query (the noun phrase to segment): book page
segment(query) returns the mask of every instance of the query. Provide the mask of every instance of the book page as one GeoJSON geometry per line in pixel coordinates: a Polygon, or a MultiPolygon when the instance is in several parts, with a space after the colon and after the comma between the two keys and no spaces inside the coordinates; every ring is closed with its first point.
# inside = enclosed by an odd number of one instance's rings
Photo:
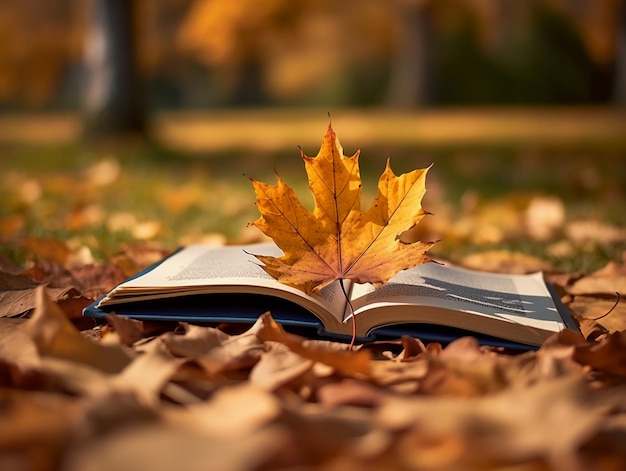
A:
{"type": "Polygon", "coordinates": [[[428,263],[400,273],[386,284],[377,289],[370,285],[354,285],[353,290],[353,305],[357,314],[365,312],[367,308],[401,304],[429,305],[494,317],[511,322],[552,330],[562,330],[553,323],[563,323],[540,273],[529,275],[506,275],[486,273],[445,266],[434,263],[428,263]]]}
{"type": "MultiPolygon", "coordinates": [[[[210,292],[233,292],[267,294],[292,300],[301,299],[310,304],[317,304],[334,315],[340,322],[345,309],[346,301],[338,283],[332,284],[320,291],[318,295],[310,296],[299,290],[276,281],[261,268],[261,262],[251,254],[281,256],[283,252],[272,243],[243,246],[214,247],[203,245],[190,246],[176,253],[151,270],[118,286],[110,297],[127,300],[131,297],[150,294],[154,297],[168,293],[184,294],[210,292]]],[[[105,298],[103,305],[112,302],[105,298]]]]}
{"type": "MultiPolygon", "coordinates": [[[[133,287],[197,286],[216,282],[223,278],[272,280],[272,277],[260,268],[260,263],[253,255],[246,253],[245,248],[236,246],[228,247],[216,247],[201,245],[193,245],[182,250],[169,258],[152,270],[123,284],[126,288],[133,287]]],[[[254,254],[280,256],[281,252],[274,244],[263,244],[254,247],[254,254]]]]}

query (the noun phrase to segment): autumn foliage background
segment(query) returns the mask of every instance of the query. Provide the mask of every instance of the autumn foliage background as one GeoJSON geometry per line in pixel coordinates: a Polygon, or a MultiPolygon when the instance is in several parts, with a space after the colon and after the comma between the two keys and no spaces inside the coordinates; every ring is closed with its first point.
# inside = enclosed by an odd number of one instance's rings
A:
{"type": "MultiPolygon", "coordinates": [[[[244,243],[262,240],[260,232],[246,225],[258,218],[253,188],[242,173],[259,181],[273,181],[275,168],[301,198],[309,195],[299,150],[315,156],[330,116],[348,156],[359,150],[366,207],[389,156],[397,174],[432,165],[422,206],[431,213],[412,236],[422,240],[439,240],[430,255],[474,268],[510,272],[546,271],[575,315],[595,319],[612,309],[616,292],[626,293],[626,7],[622,0],[448,0],[343,1],[231,0],[77,1],[0,0],[0,331],[0,398],[12,407],[0,410],[1,432],[2,462],[34,469],[57,469],[63,459],[78,469],[132,437],[130,449],[143,449],[146,430],[165,450],[150,464],[166,466],[182,446],[199,459],[209,450],[245,450],[240,453],[221,453],[225,464],[245,468],[266,465],[362,466],[371,462],[408,469],[527,464],[529,469],[573,469],[582,463],[611,466],[623,464],[623,388],[624,336],[607,334],[626,330],[624,302],[598,323],[587,323],[584,334],[605,343],[581,344],[582,338],[559,338],[540,353],[517,357],[488,354],[467,341],[447,350],[407,340],[394,346],[371,347],[371,356],[321,358],[281,332],[269,321],[240,338],[187,326],[179,336],[115,319],[95,330],[78,319],[81,305],[181,245],[197,242],[244,243]],[[25,332],[11,300],[19,292],[38,313],[25,332]],[[120,66],[122,81],[107,95],[107,59],[120,66]],[[47,283],[60,298],[51,304],[36,294],[40,283],[47,283]],[[498,436],[472,434],[475,424],[491,427],[498,423],[498,436]],[[106,337],[116,353],[103,364],[99,348],[106,337]],[[111,59],[102,55],[102,37],[114,38],[111,59]],[[103,21],[120,4],[124,21],[103,21]],[[551,448],[552,439],[566,428],[572,433],[551,448]],[[240,402],[260,404],[239,417],[240,402]],[[556,404],[562,404],[547,417],[542,404],[556,404]],[[86,336],[99,339],[97,346],[76,339],[86,336]],[[59,344],[43,342],[52,329],[59,344]],[[59,353],[60,344],[75,346],[70,353],[59,353]],[[314,432],[310,440],[296,431],[303,428],[314,432]],[[185,406],[172,413],[163,403],[185,406]],[[408,410],[412,425],[397,410],[408,410]],[[278,459],[278,449],[294,450],[278,459]],[[543,429],[538,442],[526,442],[543,429]],[[455,417],[441,415],[452,406],[455,417]],[[521,415],[510,415],[515,402],[521,415]]],[[[142,462],[129,451],[126,465],[142,462]]]]}

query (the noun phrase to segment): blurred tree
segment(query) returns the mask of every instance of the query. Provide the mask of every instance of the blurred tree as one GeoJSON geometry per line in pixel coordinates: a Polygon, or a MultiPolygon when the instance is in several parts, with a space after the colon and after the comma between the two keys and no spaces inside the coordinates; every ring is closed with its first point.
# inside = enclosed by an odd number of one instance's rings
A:
{"type": "Polygon", "coordinates": [[[179,45],[188,54],[209,67],[217,77],[226,102],[262,102],[270,99],[293,102],[300,100],[314,102],[323,95],[341,103],[353,103],[360,100],[355,94],[367,93],[362,85],[369,82],[367,77],[353,77],[351,70],[363,69],[364,64],[370,65],[384,63],[388,57],[391,32],[391,12],[384,2],[369,0],[337,2],[330,0],[305,0],[294,2],[287,0],[266,0],[262,2],[254,0],[195,0],[179,33],[179,45]]]}
{"type": "Polygon", "coordinates": [[[429,1],[424,0],[394,0],[391,4],[395,14],[393,21],[394,38],[390,64],[390,76],[387,90],[386,103],[389,107],[400,108],[414,108],[433,101],[433,66],[436,38],[429,1]]]}
{"type": "Polygon", "coordinates": [[[136,22],[137,2],[133,0],[92,0],[91,4],[89,28],[85,51],[85,84],[84,97],[85,131],[88,136],[118,135],[122,133],[133,133],[144,134],[146,130],[146,118],[142,90],[140,85],[137,61],[136,22]]]}
{"type": "Polygon", "coordinates": [[[84,15],[85,3],[81,1],[56,0],[42,2],[38,0],[0,0],[0,102],[7,106],[17,106],[40,107],[52,104],[65,105],[59,102],[59,91],[73,80],[68,72],[68,64],[79,61],[85,22],[80,19],[84,15]]]}
{"type": "Polygon", "coordinates": [[[144,95],[149,106],[208,106],[242,104],[386,105],[412,107],[425,103],[440,104],[603,102],[625,96],[626,46],[618,47],[618,37],[624,37],[624,0],[448,0],[441,2],[430,0],[298,0],[161,0],[117,2],[113,0],[0,0],[0,108],[76,108],[85,100],[90,129],[142,129],[145,123],[141,103],[135,99],[144,95]],[[127,116],[113,126],[114,110],[127,116]],[[531,13],[539,4],[549,15],[531,13]],[[147,80],[138,86],[139,74],[147,80]]]}
{"type": "Polygon", "coordinates": [[[626,5],[622,4],[620,13],[619,14],[619,25],[617,35],[616,57],[615,61],[614,88],[614,94],[613,98],[615,103],[619,106],[626,106],[626,5]]]}

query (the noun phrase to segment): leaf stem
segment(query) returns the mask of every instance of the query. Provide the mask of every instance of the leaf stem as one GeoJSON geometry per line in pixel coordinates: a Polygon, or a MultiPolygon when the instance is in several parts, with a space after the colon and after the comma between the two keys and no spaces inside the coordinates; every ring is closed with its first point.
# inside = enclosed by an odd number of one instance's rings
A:
{"type": "Polygon", "coordinates": [[[351,314],[352,326],[352,334],[351,341],[349,346],[349,350],[353,349],[356,338],[356,320],[355,315],[354,308],[348,295],[344,285],[344,278],[339,279],[340,286],[348,305],[351,314]]]}
{"type": "Polygon", "coordinates": [[[621,297],[620,293],[618,292],[616,292],[616,296],[617,296],[616,300],[613,306],[609,311],[602,315],[598,317],[592,318],[592,320],[596,321],[605,317],[609,315],[616,308],[620,301],[621,297]]]}

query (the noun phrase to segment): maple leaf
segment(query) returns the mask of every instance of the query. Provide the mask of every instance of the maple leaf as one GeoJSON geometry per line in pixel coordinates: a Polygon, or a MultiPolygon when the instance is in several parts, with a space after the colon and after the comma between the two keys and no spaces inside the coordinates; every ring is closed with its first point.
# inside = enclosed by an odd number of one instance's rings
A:
{"type": "Polygon", "coordinates": [[[345,156],[341,145],[330,124],[317,156],[310,157],[301,152],[315,205],[312,213],[299,200],[295,192],[276,173],[277,185],[271,185],[251,179],[256,195],[256,201],[261,217],[252,223],[275,242],[284,253],[283,257],[257,256],[266,272],[281,282],[308,292],[318,291],[332,282],[343,279],[361,283],[383,284],[401,270],[413,267],[429,260],[425,253],[433,244],[421,242],[405,243],[399,240],[400,234],[418,224],[427,213],[422,209],[421,201],[425,193],[425,180],[428,169],[420,169],[398,176],[392,172],[389,159],[378,183],[378,191],[370,208],[364,213],[361,209],[362,185],[357,152],[352,156],[345,156]]]}

